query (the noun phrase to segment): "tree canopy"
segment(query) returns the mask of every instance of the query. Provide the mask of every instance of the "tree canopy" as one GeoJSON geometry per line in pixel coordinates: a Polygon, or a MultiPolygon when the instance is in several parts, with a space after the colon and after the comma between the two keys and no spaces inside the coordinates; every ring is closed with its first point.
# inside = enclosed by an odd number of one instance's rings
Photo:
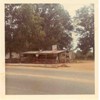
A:
{"type": "Polygon", "coordinates": [[[92,4],[89,6],[85,6],[77,10],[75,18],[76,21],[77,19],[77,25],[80,26],[81,26],[81,28],[77,28],[77,32],[80,34],[79,43],[78,41],[78,46],[82,51],[83,54],[87,54],[92,48],[93,50],[93,54],[94,52],[94,5],[92,4]]]}
{"type": "Polygon", "coordinates": [[[5,4],[5,43],[6,53],[10,52],[10,57],[12,52],[18,52],[19,54],[24,51],[33,50],[50,50],[52,46],[56,44],[58,47],[58,49],[62,49],[65,48],[69,51],[72,47],[72,39],[73,41],[72,33],[70,32],[75,31],[78,33],[79,39],[77,47],[81,50],[83,55],[86,55],[92,48],[93,50],[93,54],[95,50],[94,47],[94,6],[92,3],[90,6],[86,6],[82,7],[76,11],[76,15],[72,21],[72,18],[70,16],[68,11],[64,9],[62,5],[60,4],[45,4],[41,3],[43,4],[5,4]]]}
{"type": "Polygon", "coordinates": [[[41,50],[39,49],[45,50],[49,50],[53,44],[57,44],[60,50],[61,49],[64,47],[69,50],[71,48],[71,44],[72,38],[70,32],[73,28],[70,16],[68,12],[59,4],[6,4],[5,7],[5,35],[6,53],[9,52],[21,52],[29,50],[41,50]]]}

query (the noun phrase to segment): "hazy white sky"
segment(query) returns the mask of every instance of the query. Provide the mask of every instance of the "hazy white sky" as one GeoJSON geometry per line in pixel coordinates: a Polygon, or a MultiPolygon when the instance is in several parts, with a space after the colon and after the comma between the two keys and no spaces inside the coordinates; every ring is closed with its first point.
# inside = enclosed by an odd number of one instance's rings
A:
{"type": "Polygon", "coordinates": [[[71,4],[63,3],[61,4],[65,7],[63,8],[68,11],[72,18],[75,14],[75,11],[80,8],[86,5],[87,6],[90,4],[77,4],[79,3],[75,4],[71,4]]]}

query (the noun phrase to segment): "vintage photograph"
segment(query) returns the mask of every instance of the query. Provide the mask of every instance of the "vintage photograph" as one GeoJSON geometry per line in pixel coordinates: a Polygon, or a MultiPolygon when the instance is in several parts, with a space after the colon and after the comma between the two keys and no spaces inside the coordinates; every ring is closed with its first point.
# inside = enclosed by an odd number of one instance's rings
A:
{"type": "Polygon", "coordinates": [[[91,95],[95,94],[95,38],[95,23],[94,15],[95,17],[94,4],[92,3],[83,4],[51,3],[29,3],[31,4],[25,3],[6,3],[5,5],[4,3],[5,15],[5,71],[5,89],[6,95],[82,95],[91,95]]]}

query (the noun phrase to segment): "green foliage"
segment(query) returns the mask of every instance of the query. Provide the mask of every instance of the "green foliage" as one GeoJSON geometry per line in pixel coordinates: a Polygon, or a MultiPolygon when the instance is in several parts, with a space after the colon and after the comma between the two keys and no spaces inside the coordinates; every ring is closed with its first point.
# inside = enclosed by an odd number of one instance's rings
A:
{"type": "Polygon", "coordinates": [[[89,60],[93,60],[94,59],[93,54],[93,52],[88,52],[84,55],[82,51],[78,50],[76,53],[76,57],[74,58],[81,60],[85,59],[89,60]]]}
{"type": "Polygon", "coordinates": [[[15,5],[7,4],[5,6],[5,47],[6,53],[9,52],[10,54],[10,58],[12,55],[11,56],[12,51],[15,51],[15,44],[14,46],[15,41],[14,37],[16,29],[15,22],[16,18],[15,15],[16,11],[16,7],[20,5],[15,4],[17,5],[13,4],[15,5]]]}
{"type": "Polygon", "coordinates": [[[37,9],[35,10],[39,12],[37,13],[44,19],[44,23],[42,24],[44,31],[46,34],[44,46],[43,48],[45,49],[49,49],[49,46],[50,48],[53,44],[57,44],[59,48],[59,49],[63,49],[61,48],[66,47],[68,49],[72,48],[71,47],[71,43],[72,39],[70,34],[70,30],[74,29],[73,28],[70,17],[69,13],[63,9],[63,7],[59,4],[37,4],[36,7],[37,9]]]}
{"type": "Polygon", "coordinates": [[[84,55],[88,53],[92,47],[93,49],[93,54],[94,52],[94,5],[91,4],[90,6],[85,6],[81,8],[78,10],[77,9],[76,15],[76,19],[74,20],[78,20],[77,23],[77,25],[82,27],[84,28],[77,28],[77,32],[81,33],[80,34],[80,36],[78,46],[82,51],[82,52],[84,55]]]}
{"type": "Polygon", "coordinates": [[[31,50],[41,50],[39,49],[47,50],[52,48],[50,47],[54,44],[57,44],[59,48],[60,49],[62,49],[63,47],[67,47],[65,48],[69,49],[71,48],[71,44],[72,38],[70,32],[73,28],[70,16],[68,12],[64,10],[62,6],[59,4],[17,4],[19,5],[11,4],[6,4],[5,7],[5,27],[6,49],[6,53],[9,52],[16,52],[20,53],[24,51],[31,50]]]}

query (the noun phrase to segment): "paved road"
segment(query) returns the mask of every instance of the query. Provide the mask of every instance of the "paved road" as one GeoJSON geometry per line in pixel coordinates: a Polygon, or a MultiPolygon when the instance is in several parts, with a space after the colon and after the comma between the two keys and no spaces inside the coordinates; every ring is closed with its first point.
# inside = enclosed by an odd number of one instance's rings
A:
{"type": "Polygon", "coordinates": [[[15,66],[17,67],[7,67],[6,70],[6,94],[11,94],[21,95],[19,94],[25,95],[31,94],[30,95],[36,94],[40,95],[42,94],[46,95],[61,94],[65,95],[68,94],[93,94],[95,93],[94,72],[92,71],[77,71],[65,69],[57,68],[39,68],[25,67],[19,66],[20,67],[15,66]]]}

